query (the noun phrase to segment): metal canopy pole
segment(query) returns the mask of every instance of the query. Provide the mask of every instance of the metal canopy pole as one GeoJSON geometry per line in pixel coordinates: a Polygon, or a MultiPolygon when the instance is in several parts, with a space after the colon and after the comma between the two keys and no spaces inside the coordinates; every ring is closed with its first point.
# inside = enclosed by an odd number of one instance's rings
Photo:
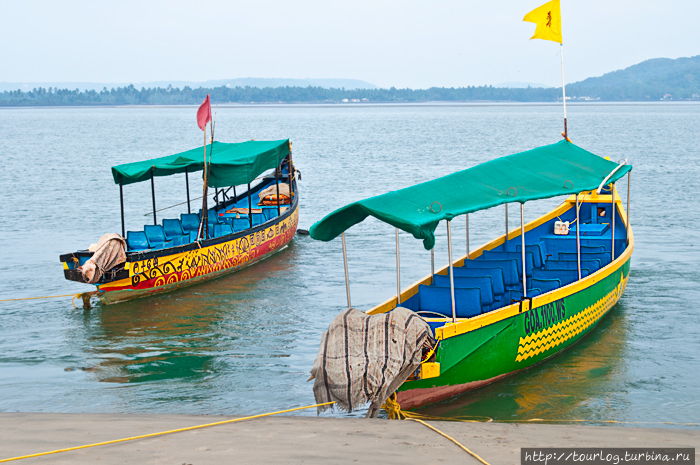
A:
{"type": "Polygon", "coordinates": [[[576,194],[576,240],[577,256],[577,260],[578,280],[581,280],[581,262],[580,239],[580,234],[579,211],[579,194],[576,194]]]}
{"type": "Polygon", "coordinates": [[[627,202],[626,217],[627,241],[629,244],[629,238],[630,216],[630,187],[631,181],[630,179],[631,175],[631,171],[629,171],[627,176],[628,180],[627,193],[627,202]]]}
{"type": "Polygon", "coordinates": [[[504,247],[504,251],[507,251],[508,231],[509,230],[508,225],[508,205],[506,202],[505,207],[505,234],[504,247]]]}
{"type": "Polygon", "coordinates": [[[341,235],[342,243],[343,256],[344,264],[345,276],[346,292],[347,296],[348,308],[351,308],[351,299],[349,286],[348,263],[346,249],[346,245],[344,231],[341,235]]]}
{"type": "Polygon", "coordinates": [[[187,202],[188,204],[188,214],[191,214],[190,195],[189,186],[188,175],[188,171],[187,167],[185,168],[186,180],[187,202]]]}
{"type": "Polygon", "coordinates": [[[154,187],[154,176],[153,167],[151,170],[151,180],[152,194],[153,214],[154,225],[157,225],[156,210],[155,194],[154,187]]]}
{"type": "Polygon", "coordinates": [[[397,281],[397,305],[401,304],[401,297],[400,274],[400,264],[399,241],[399,229],[395,227],[396,247],[396,259],[397,281]]]}
{"type": "Polygon", "coordinates": [[[431,276],[434,276],[435,273],[434,268],[434,246],[431,250],[431,276]]]}
{"type": "Polygon", "coordinates": [[[253,226],[252,215],[252,203],[251,190],[251,186],[249,182],[248,184],[248,190],[249,210],[249,220],[250,228],[254,227],[253,226]]]}
{"type": "Polygon", "coordinates": [[[125,234],[125,228],[124,211],[123,192],[122,175],[120,174],[119,182],[120,192],[120,197],[121,215],[122,237],[126,237],[125,234]]]}
{"type": "Polygon", "coordinates": [[[454,324],[456,321],[456,310],[455,299],[454,286],[453,267],[452,252],[451,235],[451,231],[450,220],[447,220],[447,228],[448,250],[449,267],[450,283],[451,298],[452,320],[454,324]]]}
{"type": "Polygon", "coordinates": [[[615,183],[611,183],[611,194],[612,198],[611,209],[611,214],[612,218],[611,219],[612,237],[611,262],[615,260],[615,218],[616,214],[615,209],[616,208],[615,201],[615,183]]]}
{"type": "Polygon", "coordinates": [[[527,286],[526,279],[527,281],[526,272],[526,263],[525,256],[526,258],[525,243],[524,215],[524,203],[521,203],[521,237],[522,259],[522,263],[523,285],[523,297],[527,297],[527,286]]]}
{"type": "Polygon", "coordinates": [[[279,165],[276,169],[275,174],[276,185],[277,201],[277,211],[279,217],[281,214],[280,203],[279,182],[279,176],[280,168],[279,165]]]}
{"type": "Polygon", "coordinates": [[[465,214],[466,220],[466,259],[469,259],[470,257],[469,237],[469,214],[465,214]]]}

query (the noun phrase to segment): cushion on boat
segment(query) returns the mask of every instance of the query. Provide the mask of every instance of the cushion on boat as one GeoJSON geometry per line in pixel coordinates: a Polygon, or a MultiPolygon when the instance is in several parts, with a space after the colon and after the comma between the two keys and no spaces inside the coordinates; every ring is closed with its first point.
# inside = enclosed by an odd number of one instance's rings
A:
{"type": "Polygon", "coordinates": [[[161,245],[167,241],[164,230],[163,226],[159,225],[145,225],[144,230],[149,243],[153,246],[161,245]]]}
{"type": "MultiPolygon", "coordinates": [[[[452,316],[451,295],[451,290],[448,288],[444,288],[433,286],[419,285],[419,305],[420,311],[428,311],[437,313],[448,316],[452,316]]],[[[457,318],[467,318],[476,316],[482,313],[481,297],[479,289],[454,289],[455,297],[455,309],[457,318]]]]}
{"type": "Polygon", "coordinates": [[[561,283],[560,279],[543,279],[533,278],[528,281],[528,285],[534,288],[541,289],[542,293],[546,293],[561,287],[561,283]]]}
{"type": "MultiPolygon", "coordinates": [[[[517,261],[518,271],[520,277],[522,274],[522,253],[515,252],[493,251],[484,251],[480,257],[475,260],[492,259],[513,259],[517,261]]],[[[534,255],[532,251],[528,251],[526,246],[525,258],[526,262],[526,275],[531,277],[534,266],[534,255]]]]}
{"type": "MultiPolygon", "coordinates": [[[[605,253],[607,249],[604,245],[598,246],[587,246],[581,245],[580,247],[581,253],[605,253]]],[[[574,253],[576,252],[574,249],[574,253]]]]}
{"type": "Polygon", "coordinates": [[[252,214],[253,222],[253,226],[256,226],[261,224],[265,222],[266,220],[265,215],[262,213],[254,213],[252,214]]]}
{"type": "Polygon", "coordinates": [[[492,279],[493,289],[494,295],[500,295],[505,293],[505,286],[504,273],[502,268],[475,268],[453,267],[453,272],[455,277],[482,277],[487,276],[492,279]]]}
{"type": "Polygon", "coordinates": [[[277,208],[275,207],[262,207],[263,213],[264,217],[265,216],[266,220],[270,220],[276,217],[277,215],[277,208]]]}
{"type": "MultiPolygon", "coordinates": [[[[534,264],[535,267],[540,268],[544,267],[544,265],[546,254],[546,245],[542,242],[534,244],[526,244],[525,250],[533,252],[534,264]]],[[[516,247],[516,252],[521,252],[522,246],[518,244],[516,247]]]]}
{"type": "Polygon", "coordinates": [[[127,236],[126,240],[129,251],[130,250],[136,251],[150,249],[150,246],[147,239],[145,232],[141,231],[127,231],[127,236]]]}
{"type": "MultiPolygon", "coordinates": [[[[511,303],[521,301],[523,298],[523,294],[522,290],[509,290],[506,294],[507,301],[506,305],[510,305],[511,303]]],[[[542,292],[541,289],[537,288],[527,289],[527,297],[530,298],[535,297],[543,293],[542,292]]]]}
{"type": "Polygon", "coordinates": [[[176,219],[163,219],[162,224],[166,237],[167,238],[172,238],[176,236],[181,236],[185,234],[185,233],[181,225],[180,220],[176,219]]]}
{"type": "Polygon", "coordinates": [[[250,221],[248,217],[246,216],[247,217],[235,218],[233,220],[233,228],[234,232],[238,232],[250,228],[250,221]]]}
{"type": "Polygon", "coordinates": [[[233,230],[230,224],[214,224],[213,227],[213,237],[219,237],[231,234],[233,233],[233,230]]]}
{"type": "MultiPolygon", "coordinates": [[[[478,288],[481,292],[481,305],[490,307],[494,303],[493,282],[491,277],[454,277],[454,288],[478,288]]],[[[449,275],[434,275],[433,280],[433,284],[437,287],[450,287],[450,279],[449,275]]]]}
{"type": "MultiPolygon", "coordinates": [[[[609,228],[609,224],[604,223],[598,224],[586,224],[581,224],[581,229],[579,237],[586,236],[602,236],[609,228]]],[[[576,231],[577,225],[573,224],[569,231],[569,235],[576,236],[576,231]]]]}
{"type": "MultiPolygon", "coordinates": [[[[578,280],[578,270],[538,270],[533,270],[533,279],[559,279],[563,287],[578,280]]],[[[589,270],[585,268],[582,268],[581,273],[582,278],[583,278],[589,275],[589,270]]]]}
{"type": "Polygon", "coordinates": [[[184,232],[197,231],[199,227],[199,217],[195,214],[181,214],[181,226],[184,232]]]}
{"type": "MultiPolygon", "coordinates": [[[[601,267],[603,267],[609,264],[611,258],[609,253],[581,253],[581,260],[592,260],[596,259],[600,261],[601,267]]],[[[577,260],[577,253],[567,253],[559,252],[559,260],[577,260]]]]}
{"type": "MultiPolygon", "coordinates": [[[[550,270],[578,270],[578,262],[575,260],[550,260],[546,262],[545,269],[550,270]]],[[[581,268],[586,268],[593,272],[598,271],[601,267],[600,260],[597,259],[593,260],[581,260],[581,268]]]]}
{"type": "MultiPolygon", "coordinates": [[[[518,262],[515,260],[485,260],[481,259],[479,260],[465,260],[463,268],[472,269],[481,269],[500,268],[503,272],[505,286],[514,286],[519,284],[519,275],[517,266],[518,262]]],[[[459,268],[458,266],[453,269],[459,268]]]]}
{"type": "Polygon", "coordinates": [[[208,223],[211,224],[219,224],[223,223],[222,219],[219,217],[218,213],[214,210],[208,210],[208,223]]]}

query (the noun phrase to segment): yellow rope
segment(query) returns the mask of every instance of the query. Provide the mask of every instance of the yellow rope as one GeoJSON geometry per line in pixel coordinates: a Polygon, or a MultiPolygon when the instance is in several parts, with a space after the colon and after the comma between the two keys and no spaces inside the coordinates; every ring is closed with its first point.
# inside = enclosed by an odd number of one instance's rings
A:
{"type": "Polygon", "coordinates": [[[393,420],[412,419],[434,420],[443,421],[455,421],[472,423],[483,422],[493,422],[492,418],[484,416],[459,416],[447,418],[443,417],[427,415],[410,411],[401,410],[400,405],[395,399],[396,398],[395,393],[384,402],[381,408],[387,412],[389,419],[393,420]]]}
{"type": "Polygon", "coordinates": [[[419,419],[415,419],[411,418],[410,420],[415,421],[420,423],[455,443],[455,444],[468,453],[485,465],[491,465],[483,459],[478,455],[459,442],[455,439],[432,426],[419,419]]]}
{"type": "Polygon", "coordinates": [[[46,299],[50,298],[69,297],[78,297],[82,294],[68,294],[66,295],[58,295],[48,296],[32,297],[22,298],[8,299],[0,300],[0,302],[19,301],[25,300],[46,299]]]}
{"type": "Polygon", "coordinates": [[[397,395],[393,394],[386,401],[381,408],[385,410],[390,420],[415,419],[446,421],[473,422],[519,423],[536,422],[566,423],[571,422],[605,423],[614,424],[659,424],[685,426],[700,426],[700,423],[663,422],[643,421],[598,420],[584,419],[543,419],[539,418],[527,419],[505,420],[496,420],[490,417],[484,416],[463,416],[443,417],[423,414],[411,411],[405,411],[401,409],[400,404],[395,400],[397,395]]]}
{"type": "Polygon", "coordinates": [[[285,410],[239,418],[178,429],[132,437],[103,442],[57,450],[34,454],[3,459],[0,459],[0,462],[6,462],[47,455],[99,446],[146,438],[181,432],[219,425],[264,417],[306,409],[334,404],[336,402],[328,402],[317,404],[285,410]]]}

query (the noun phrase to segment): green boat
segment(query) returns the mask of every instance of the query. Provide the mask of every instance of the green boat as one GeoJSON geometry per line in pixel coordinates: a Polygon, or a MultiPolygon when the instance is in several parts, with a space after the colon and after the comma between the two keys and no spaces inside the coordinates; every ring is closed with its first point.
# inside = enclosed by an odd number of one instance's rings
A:
{"type": "Polygon", "coordinates": [[[614,184],[627,174],[627,208],[628,212],[631,165],[623,161],[616,163],[587,151],[566,140],[554,144],[503,157],[427,182],[353,203],[337,210],[312,226],[310,233],[312,238],[324,241],[342,237],[348,304],[351,308],[345,238],[345,230],[371,216],[396,227],[397,265],[399,261],[398,237],[400,229],[423,241],[424,247],[432,252],[435,242],[434,232],[442,220],[446,221],[449,264],[436,271],[433,257],[431,274],[402,290],[397,266],[397,295],[367,311],[370,315],[388,312],[400,306],[416,312],[430,325],[437,342],[433,350],[426,351],[419,369],[399,387],[396,398],[403,410],[410,410],[472,390],[528,368],[561,352],[585,337],[619,300],[627,285],[634,242],[628,218],[614,184]],[[505,205],[505,233],[475,250],[469,248],[469,213],[505,205]],[[524,225],[525,202],[566,195],[562,204],[544,216],[524,225]],[[467,255],[452,261],[451,222],[459,215],[465,215],[467,226],[467,255]],[[509,231],[507,211],[509,203],[520,203],[520,226],[509,231]]]}

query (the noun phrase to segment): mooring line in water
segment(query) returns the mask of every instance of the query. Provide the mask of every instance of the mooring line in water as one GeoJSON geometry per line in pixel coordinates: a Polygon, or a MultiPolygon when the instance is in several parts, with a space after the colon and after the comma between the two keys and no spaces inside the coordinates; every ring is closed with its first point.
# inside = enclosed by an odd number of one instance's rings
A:
{"type": "Polygon", "coordinates": [[[76,297],[82,295],[80,294],[69,294],[65,295],[58,295],[48,296],[30,297],[22,298],[6,299],[0,300],[0,302],[19,301],[27,300],[44,299],[52,298],[69,297],[76,297]]]}
{"type": "Polygon", "coordinates": [[[427,423],[419,419],[413,418],[408,418],[409,420],[414,421],[420,423],[441,435],[451,441],[485,465],[491,465],[483,459],[478,455],[472,451],[455,439],[434,427],[427,423]]]}
{"type": "Polygon", "coordinates": [[[40,453],[9,458],[5,459],[0,459],[0,462],[6,462],[47,455],[83,449],[93,447],[123,442],[140,439],[153,437],[198,429],[208,427],[264,417],[306,409],[334,404],[335,401],[278,411],[217,422],[165,431],[109,441],[62,449],[40,453]]]}

